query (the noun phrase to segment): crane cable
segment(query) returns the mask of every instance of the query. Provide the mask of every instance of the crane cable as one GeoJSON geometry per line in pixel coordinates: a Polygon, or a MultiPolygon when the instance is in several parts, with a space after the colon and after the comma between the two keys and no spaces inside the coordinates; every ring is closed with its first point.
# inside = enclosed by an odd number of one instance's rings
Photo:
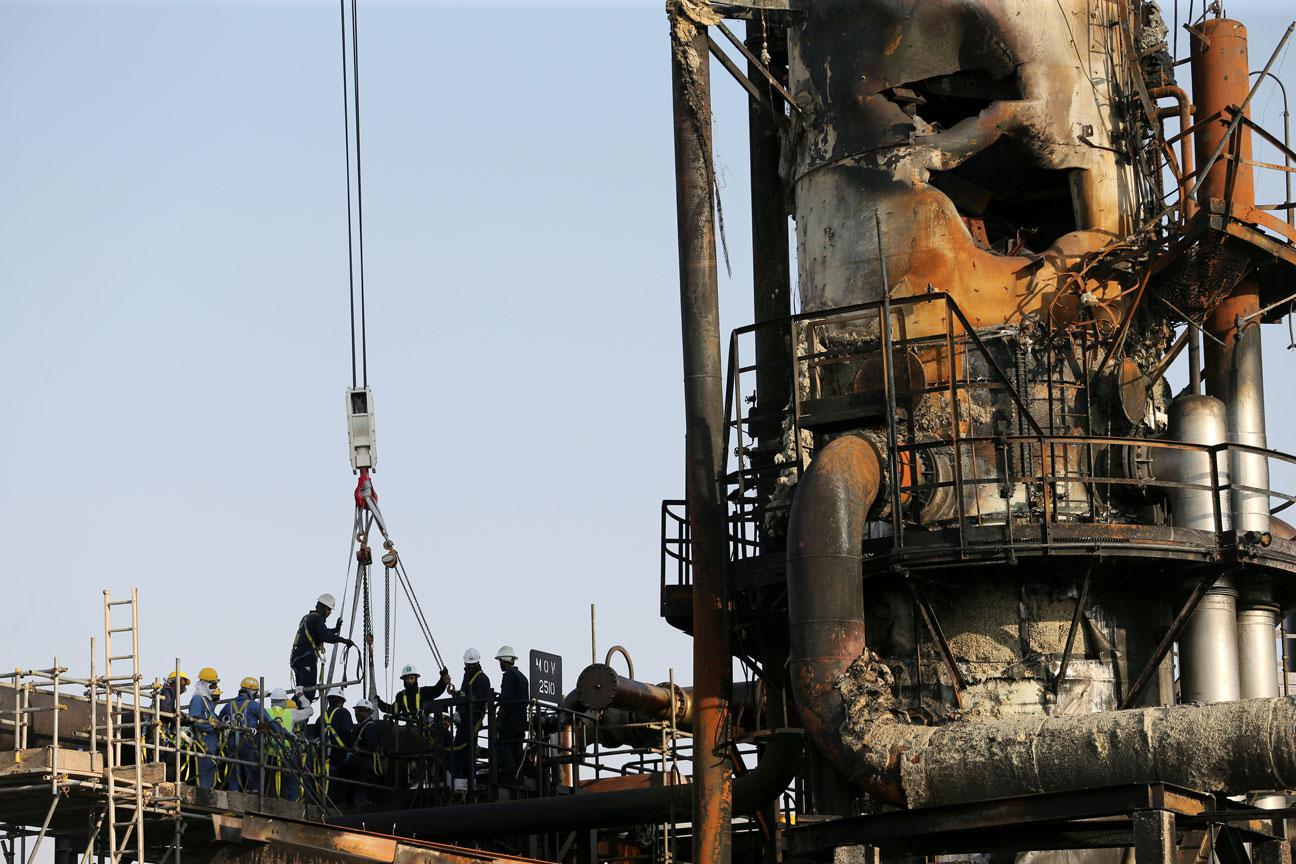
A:
{"type": "Polygon", "coordinates": [[[348,88],[347,53],[346,0],[339,0],[342,72],[342,104],[344,120],[344,145],[347,212],[347,236],[352,388],[357,387],[356,319],[356,278],[358,269],[360,292],[360,379],[367,388],[367,340],[364,267],[363,201],[358,66],[358,31],[356,21],[356,0],[351,0],[351,86],[348,88]],[[354,127],[356,157],[355,164],[355,204],[353,217],[351,151],[351,119],[352,105],[347,98],[349,89],[353,99],[355,120],[354,127]]]}
{"type": "MultiPolygon", "coordinates": [[[[347,245],[352,389],[368,388],[366,296],[364,262],[363,202],[357,0],[350,0],[350,76],[348,80],[347,0],[339,0],[339,9],[344,129],[344,158],[347,212],[347,245]],[[356,290],[357,280],[359,284],[359,358],[357,363],[356,290]],[[354,175],[355,191],[353,207],[351,146],[353,130],[355,151],[354,175]]],[[[384,665],[390,672],[395,643],[392,621],[391,573],[395,569],[399,583],[437,665],[444,671],[446,666],[411,582],[389,536],[367,468],[362,468],[354,496],[356,508],[346,579],[343,591],[343,605],[352,577],[351,560],[355,561],[355,595],[352,604],[348,636],[354,635],[357,607],[363,607],[364,642],[359,660],[368,693],[376,689],[371,600],[372,585],[369,570],[373,558],[367,541],[372,527],[376,524],[384,540],[384,665]]],[[[337,654],[335,650],[325,682],[332,683],[337,654]]],[[[343,651],[343,675],[345,679],[346,655],[343,651]]]]}

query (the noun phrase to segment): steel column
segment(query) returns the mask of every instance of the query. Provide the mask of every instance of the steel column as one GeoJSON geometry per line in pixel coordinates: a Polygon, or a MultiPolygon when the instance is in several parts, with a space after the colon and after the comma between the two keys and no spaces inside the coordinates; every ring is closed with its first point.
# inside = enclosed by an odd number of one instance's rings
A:
{"type": "Polygon", "coordinates": [[[707,32],[682,3],[669,7],[684,384],[686,421],[685,486],[692,540],[695,728],[694,775],[694,861],[698,864],[729,864],[733,781],[728,756],[729,694],[732,676],[724,588],[728,554],[723,478],[724,417],[714,219],[714,174],[707,32]]]}
{"type": "Polygon", "coordinates": [[[1177,850],[1176,837],[1175,814],[1167,810],[1150,810],[1133,813],[1136,864],[1175,864],[1177,850]]]}
{"type": "MultiPolygon", "coordinates": [[[[753,100],[748,105],[753,274],[753,307],[755,324],[786,318],[791,312],[791,282],[788,231],[789,222],[779,170],[781,154],[778,124],[768,111],[753,100]]],[[[788,333],[781,327],[766,326],[755,329],[756,381],[756,404],[751,413],[752,433],[764,451],[778,447],[782,434],[782,421],[790,396],[791,347],[788,333]]],[[[785,30],[761,20],[747,21],[746,46],[759,57],[763,49],[770,52],[769,71],[777,78],[786,82],[785,30]]],[[[767,85],[758,66],[749,62],[749,80],[767,85]]],[[[764,479],[760,493],[766,498],[773,490],[773,476],[764,479]]],[[[773,93],[768,100],[782,117],[782,102],[773,93]]],[[[779,538],[768,538],[776,542],[768,551],[780,551],[779,538]]]]}

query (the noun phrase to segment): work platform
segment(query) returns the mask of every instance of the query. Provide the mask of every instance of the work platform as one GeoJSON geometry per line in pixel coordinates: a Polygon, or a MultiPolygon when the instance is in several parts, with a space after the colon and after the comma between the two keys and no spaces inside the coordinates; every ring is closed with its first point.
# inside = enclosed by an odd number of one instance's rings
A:
{"type": "MultiPolygon", "coordinates": [[[[533,860],[447,845],[416,841],[327,826],[320,808],[247,793],[206,789],[166,780],[166,765],[156,762],[143,765],[145,861],[192,862],[350,861],[389,864],[456,864],[533,860]]],[[[103,754],[50,746],[0,753],[0,825],[9,835],[6,860],[16,860],[14,840],[24,835],[44,841],[30,844],[24,862],[31,861],[44,843],[56,849],[56,864],[100,860],[97,836],[108,803],[103,754]],[[44,826],[34,835],[24,826],[44,826]]],[[[117,767],[118,783],[134,776],[134,766],[117,767]]],[[[135,860],[133,854],[122,854],[121,860],[135,860]]]]}

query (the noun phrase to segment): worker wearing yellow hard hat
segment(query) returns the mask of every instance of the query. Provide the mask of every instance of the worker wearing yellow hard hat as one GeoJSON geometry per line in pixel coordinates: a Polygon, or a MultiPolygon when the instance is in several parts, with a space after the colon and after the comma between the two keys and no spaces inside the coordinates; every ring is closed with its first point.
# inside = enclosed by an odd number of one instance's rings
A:
{"type": "Polygon", "coordinates": [[[231,764],[228,776],[228,788],[232,791],[244,791],[254,793],[259,792],[258,750],[256,740],[257,728],[268,720],[257,698],[260,690],[260,680],[249,675],[241,680],[236,697],[224,705],[220,716],[230,729],[226,744],[226,755],[240,762],[231,764]]]}
{"type": "Polygon", "coordinates": [[[204,788],[214,788],[217,774],[217,763],[212,757],[219,752],[219,736],[217,730],[219,720],[215,707],[219,692],[219,675],[213,667],[204,667],[200,672],[198,681],[194,687],[194,694],[189,703],[189,713],[192,725],[192,736],[197,754],[197,772],[199,785],[204,788]]]}
{"type": "Polygon", "coordinates": [[[173,670],[166,676],[165,683],[157,692],[156,701],[159,710],[163,716],[174,715],[182,693],[189,687],[191,682],[189,678],[184,672],[180,671],[177,677],[177,670],[173,670]]]}

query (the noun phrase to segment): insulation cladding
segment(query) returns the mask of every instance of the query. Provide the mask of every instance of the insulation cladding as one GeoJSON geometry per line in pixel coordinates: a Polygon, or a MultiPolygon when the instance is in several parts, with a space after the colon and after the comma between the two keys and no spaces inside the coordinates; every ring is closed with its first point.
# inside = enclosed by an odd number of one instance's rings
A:
{"type": "MultiPolygon", "coordinates": [[[[795,105],[783,143],[782,175],[796,233],[800,308],[823,316],[793,337],[796,411],[810,417],[817,406],[874,403],[873,415],[821,424],[792,456],[801,425],[785,423],[779,495],[795,503],[765,520],[771,532],[786,532],[792,687],[805,724],[822,754],[859,788],[890,802],[912,806],[1115,783],[1111,759],[1125,760],[1129,781],[1170,780],[1216,792],[1285,788],[1293,766],[1287,756],[1259,760],[1242,732],[1196,761],[1174,755],[1191,728],[1283,729],[1289,704],[1264,701],[1161,711],[1117,711],[1177,702],[1166,632],[1174,628],[1183,665],[1183,701],[1206,703],[1277,695],[1274,687],[1238,689],[1247,676],[1276,678],[1272,633],[1280,608],[1271,582],[1219,566],[1210,575],[1155,559],[1156,544],[1187,532],[1269,539],[1266,456],[1210,451],[1211,446],[1265,446],[1257,326],[1221,322],[1205,394],[1173,395],[1163,375],[1178,327],[1241,295],[1244,312],[1259,307],[1248,248],[1207,239],[1156,264],[1141,240],[1164,215],[1164,158],[1188,162],[1192,151],[1166,145],[1158,120],[1190,109],[1175,81],[1157,5],[1098,0],[1023,3],[1006,0],[805,0],[787,28],[788,87],[795,105]],[[1013,535],[1058,525],[1117,539],[1153,563],[1108,565],[1090,556],[1018,558],[1013,535]],[[869,572],[872,544],[944,531],[947,547],[934,540],[920,576],[901,563],[869,572]],[[967,567],[966,527],[999,526],[1003,557],[992,566],[967,567]],[[1012,767],[1017,758],[1033,764],[1037,747],[1068,756],[1058,777],[1012,767]],[[1170,96],[1182,106],[1158,114],[1154,98],[1170,96]],[[1249,490],[1227,492],[1230,475],[1248,477],[1249,490]]],[[[1225,118],[1246,96],[1246,75],[1214,96],[1225,118]]],[[[1218,206],[1205,195],[1179,206],[1180,230],[1198,209],[1218,206]]],[[[1207,164],[1219,129],[1197,140],[1196,164],[1207,164]]],[[[1213,79],[1212,61],[1196,45],[1193,76],[1213,79]]],[[[1205,174],[1204,193],[1223,189],[1219,163],[1205,174]]],[[[1233,40],[1237,23],[1215,18],[1205,26],[1233,40]]]]}

